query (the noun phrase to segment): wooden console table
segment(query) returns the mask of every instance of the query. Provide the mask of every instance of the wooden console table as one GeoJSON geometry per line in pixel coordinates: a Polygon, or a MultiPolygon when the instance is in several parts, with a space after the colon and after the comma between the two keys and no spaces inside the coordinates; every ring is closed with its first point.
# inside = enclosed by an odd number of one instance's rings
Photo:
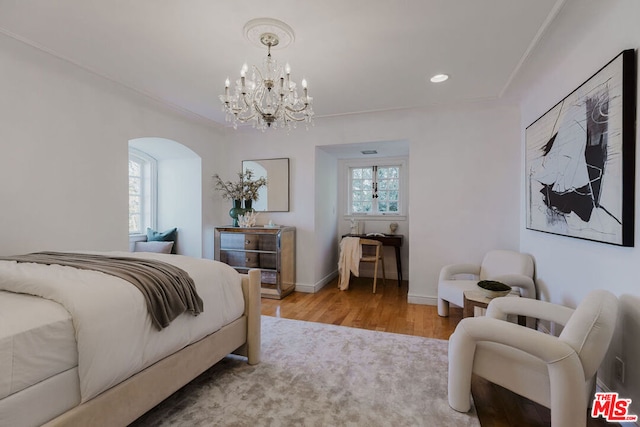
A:
{"type": "Polygon", "coordinates": [[[398,286],[400,286],[403,279],[402,275],[402,271],[400,249],[402,245],[403,241],[403,235],[391,234],[386,234],[382,236],[377,236],[362,234],[346,234],[341,237],[356,237],[363,238],[380,241],[384,246],[391,246],[395,248],[395,252],[396,264],[398,279],[398,286]]]}

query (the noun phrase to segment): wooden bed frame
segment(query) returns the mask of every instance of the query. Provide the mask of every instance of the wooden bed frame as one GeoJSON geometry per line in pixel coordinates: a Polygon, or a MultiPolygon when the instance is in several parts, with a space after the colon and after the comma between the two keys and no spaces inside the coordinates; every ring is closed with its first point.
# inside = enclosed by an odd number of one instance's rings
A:
{"type": "Polygon", "coordinates": [[[47,427],[72,426],[82,425],[96,427],[125,426],[131,423],[226,356],[231,353],[247,356],[249,364],[257,364],[260,360],[261,275],[259,270],[250,270],[247,275],[242,275],[242,286],[245,303],[245,311],[242,317],[212,334],[159,361],[92,399],[73,408],[43,425],[47,427]]]}

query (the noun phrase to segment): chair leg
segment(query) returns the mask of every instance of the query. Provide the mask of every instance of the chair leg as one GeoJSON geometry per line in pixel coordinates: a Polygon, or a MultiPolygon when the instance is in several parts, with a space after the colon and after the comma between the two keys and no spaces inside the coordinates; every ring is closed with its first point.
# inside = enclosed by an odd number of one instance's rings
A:
{"type": "Polygon", "coordinates": [[[376,259],[374,266],[374,271],[373,290],[374,295],[376,292],[377,272],[378,268],[378,260],[376,259]]]}
{"type": "Polygon", "coordinates": [[[448,317],[449,315],[449,302],[440,298],[438,298],[437,303],[437,307],[438,315],[442,317],[448,317]]]}
{"type": "Polygon", "coordinates": [[[386,285],[386,277],[384,263],[384,258],[381,254],[380,262],[381,261],[382,266],[383,280],[383,284],[386,285]]]}

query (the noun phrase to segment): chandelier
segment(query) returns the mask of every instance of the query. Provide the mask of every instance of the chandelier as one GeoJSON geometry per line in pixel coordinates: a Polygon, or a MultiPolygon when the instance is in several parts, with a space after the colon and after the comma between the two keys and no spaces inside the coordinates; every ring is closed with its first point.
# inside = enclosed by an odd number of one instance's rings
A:
{"type": "MultiPolygon", "coordinates": [[[[307,81],[302,79],[300,93],[297,85],[291,78],[291,70],[288,62],[283,68],[271,55],[271,48],[277,46],[280,42],[280,38],[276,31],[269,31],[259,34],[259,42],[267,48],[267,56],[263,62],[262,67],[253,66],[250,75],[246,63],[241,67],[240,77],[231,88],[230,78],[226,78],[224,95],[220,95],[223,110],[226,114],[226,122],[233,122],[233,126],[236,130],[239,123],[251,123],[253,127],[264,131],[268,128],[283,128],[288,129],[295,128],[298,122],[305,122],[307,126],[312,123],[313,112],[312,107],[312,98],[308,94],[307,81]]],[[[279,21],[269,20],[269,26],[275,22],[285,25],[279,21]]],[[[254,21],[250,21],[245,28],[245,33],[249,33],[246,28],[254,21]]],[[[265,22],[264,19],[255,21],[265,22]]]]}

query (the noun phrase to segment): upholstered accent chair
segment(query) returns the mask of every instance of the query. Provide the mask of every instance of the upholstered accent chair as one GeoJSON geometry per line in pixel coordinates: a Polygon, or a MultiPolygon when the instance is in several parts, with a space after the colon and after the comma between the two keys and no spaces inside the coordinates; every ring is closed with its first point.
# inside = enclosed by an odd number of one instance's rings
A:
{"type": "Polygon", "coordinates": [[[480,265],[472,264],[454,264],[443,267],[440,273],[438,287],[438,314],[446,318],[449,314],[449,304],[452,303],[460,307],[463,307],[463,291],[477,289],[478,280],[493,280],[501,282],[513,287],[519,288],[521,297],[536,299],[536,287],[533,279],[534,273],[534,264],[533,259],[530,255],[508,250],[494,250],[487,253],[480,265]]]}
{"type": "Polygon", "coordinates": [[[471,376],[475,374],[551,409],[551,427],[586,426],[588,406],[593,397],[597,371],[604,358],[613,335],[617,316],[618,298],[606,290],[597,290],[589,293],[575,309],[538,300],[519,298],[495,298],[488,306],[486,316],[465,318],[458,325],[449,342],[448,395],[449,405],[457,411],[466,412],[470,409],[471,376]],[[518,314],[547,320],[565,326],[558,337],[506,321],[507,314],[518,314]]]}

